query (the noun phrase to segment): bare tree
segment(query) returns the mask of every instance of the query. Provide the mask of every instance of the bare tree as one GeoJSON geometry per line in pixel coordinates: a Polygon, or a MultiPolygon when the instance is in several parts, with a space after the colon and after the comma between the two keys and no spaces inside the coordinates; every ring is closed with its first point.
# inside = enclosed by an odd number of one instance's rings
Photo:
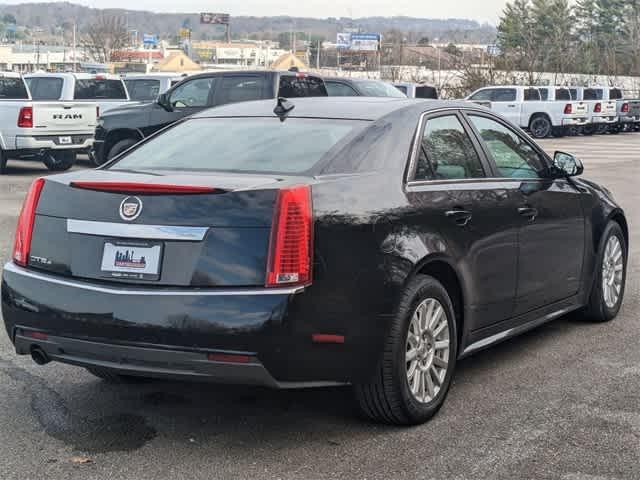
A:
{"type": "Polygon", "coordinates": [[[123,48],[128,44],[128,34],[125,21],[123,17],[115,16],[102,13],[94,23],[89,26],[83,43],[87,51],[95,61],[102,63],[107,63],[111,60],[111,56],[113,52],[123,48]]]}

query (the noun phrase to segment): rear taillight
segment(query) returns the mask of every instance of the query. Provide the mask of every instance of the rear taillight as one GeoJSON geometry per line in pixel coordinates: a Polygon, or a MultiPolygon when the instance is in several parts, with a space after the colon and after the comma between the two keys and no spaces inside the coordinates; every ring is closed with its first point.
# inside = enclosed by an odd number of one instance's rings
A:
{"type": "Polygon", "coordinates": [[[272,227],[267,273],[266,286],[271,287],[298,285],[307,285],[311,283],[313,255],[313,220],[311,190],[310,186],[299,186],[280,190],[277,198],[272,227]]]}
{"type": "Polygon", "coordinates": [[[629,111],[629,104],[624,102],[621,109],[622,113],[628,113],[629,111]]]}
{"type": "Polygon", "coordinates": [[[566,104],[564,111],[564,114],[572,114],[572,104],[566,104]]]}
{"type": "Polygon", "coordinates": [[[36,209],[45,181],[42,177],[34,180],[29,189],[21,210],[16,230],[13,254],[13,259],[15,263],[23,266],[27,265],[29,256],[34,225],[36,209]]]}
{"type": "Polygon", "coordinates": [[[601,113],[602,109],[602,104],[597,102],[594,108],[594,112],[597,113],[601,113]]]}
{"type": "Polygon", "coordinates": [[[17,122],[18,127],[23,128],[33,128],[33,108],[29,106],[30,107],[22,107],[19,112],[18,123],[17,122]]]}
{"type": "Polygon", "coordinates": [[[212,187],[203,186],[185,185],[143,183],[131,182],[103,182],[97,181],[93,182],[87,181],[70,182],[70,187],[91,190],[130,194],[163,194],[167,195],[196,194],[224,193],[224,190],[220,190],[212,187]]]}

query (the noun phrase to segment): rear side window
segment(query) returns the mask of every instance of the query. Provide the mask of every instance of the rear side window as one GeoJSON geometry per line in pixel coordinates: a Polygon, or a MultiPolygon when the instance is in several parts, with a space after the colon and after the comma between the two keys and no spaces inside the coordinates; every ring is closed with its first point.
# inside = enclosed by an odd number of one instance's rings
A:
{"type": "Polygon", "coordinates": [[[156,99],[160,92],[160,80],[148,79],[138,79],[134,80],[124,80],[131,100],[142,101],[151,101],[156,99]]]}
{"type": "Polygon", "coordinates": [[[0,99],[28,99],[29,97],[26,86],[24,82],[21,78],[0,78],[0,99]]]}
{"type": "Polygon", "coordinates": [[[431,119],[427,121],[424,129],[420,153],[418,159],[414,180],[437,180],[475,178],[484,177],[485,173],[478,155],[470,139],[456,115],[448,115],[431,119]]]}
{"type": "Polygon", "coordinates": [[[610,99],[613,100],[623,99],[623,94],[621,90],[615,88],[610,90],[610,99]]]}
{"type": "Polygon", "coordinates": [[[595,89],[589,88],[584,90],[584,100],[602,100],[603,96],[603,91],[600,89],[595,89]]]}
{"type": "Polygon", "coordinates": [[[74,99],[80,100],[113,99],[126,100],[127,97],[123,81],[122,80],[112,79],[79,79],[75,81],[74,99]]]}
{"type": "Polygon", "coordinates": [[[280,77],[279,88],[279,96],[287,98],[308,97],[328,96],[323,80],[317,77],[302,75],[284,75],[280,77]]]}
{"type": "Polygon", "coordinates": [[[51,78],[43,77],[39,78],[29,78],[25,80],[29,87],[33,100],[59,100],[62,94],[63,82],[62,78],[51,78]]]}
{"type": "Polygon", "coordinates": [[[564,89],[556,89],[555,93],[555,97],[557,101],[568,101],[572,100],[572,97],[571,92],[567,89],[562,88],[564,89]]]}
{"type": "Polygon", "coordinates": [[[496,102],[511,102],[516,101],[517,93],[516,89],[502,88],[494,89],[492,94],[491,101],[496,102]]]}
{"type": "Polygon", "coordinates": [[[540,99],[543,101],[548,101],[549,99],[549,90],[546,88],[541,88],[543,89],[538,89],[540,95],[540,99]]]}
{"type": "Polygon", "coordinates": [[[291,118],[283,122],[276,117],[246,117],[242,118],[195,118],[180,123],[147,142],[134,149],[113,165],[112,169],[135,170],[174,170],[246,172],[282,174],[300,174],[311,169],[335,148],[342,147],[341,141],[360,131],[370,123],[363,121],[291,118]]]}
{"type": "Polygon", "coordinates": [[[574,88],[570,88],[569,91],[571,95],[571,99],[573,100],[577,100],[578,98],[578,90],[574,88]]]}
{"type": "Polygon", "coordinates": [[[396,89],[396,88],[389,84],[384,82],[371,80],[358,80],[356,84],[363,96],[372,97],[385,97],[404,98],[407,97],[396,89]]]}
{"type": "Polygon", "coordinates": [[[219,96],[216,103],[220,105],[230,103],[263,99],[264,84],[265,80],[262,76],[234,76],[232,77],[224,77],[219,92],[219,96]]]}
{"type": "Polygon", "coordinates": [[[527,101],[540,101],[541,99],[540,91],[538,89],[534,88],[524,89],[524,100],[527,101]]]}
{"type": "Polygon", "coordinates": [[[325,86],[327,90],[329,96],[358,96],[357,92],[350,86],[345,83],[339,82],[325,81],[325,86]]]}

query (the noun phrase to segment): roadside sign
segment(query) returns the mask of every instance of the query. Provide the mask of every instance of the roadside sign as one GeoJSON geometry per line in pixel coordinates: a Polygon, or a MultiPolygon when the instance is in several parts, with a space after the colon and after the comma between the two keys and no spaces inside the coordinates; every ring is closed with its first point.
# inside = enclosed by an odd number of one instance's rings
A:
{"type": "Polygon", "coordinates": [[[338,49],[349,49],[351,46],[351,33],[338,33],[337,36],[337,40],[336,45],[338,49]]]}
{"type": "Polygon", "coordinates": [[[230,21],[230,14],[202,12],[204,13],[200,13],[200,24],[210,24],[229,25],[230,21]]]}
{"type": "Polygon", "coordinates": [[[378,51],[381,39],[381,35],[372,33],[352,33],[351,36],[351,50],[358,51],[378,51]]]}
{"type": "Polygon", "coordinates": [[[156,35],[147,34],[143,34],[143,44],[148,45],[157,45],[158,43],[158,36],[156,35]]]}

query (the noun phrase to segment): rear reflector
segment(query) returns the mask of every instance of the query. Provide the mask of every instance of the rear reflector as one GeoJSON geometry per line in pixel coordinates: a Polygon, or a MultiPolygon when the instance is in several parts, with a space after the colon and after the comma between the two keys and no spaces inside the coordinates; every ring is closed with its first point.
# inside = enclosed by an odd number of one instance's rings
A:
{"type": "Polygon", "coordinates": [[[622,113],[628,113],[629,111],[629,103],[623,103],[623,104],[621,109],[622,113]]]}
{"type": "Polygon", "coordinates": [[[222,191],[211,187],[186,185],[152,184],[146,183],[124,182],[71,182],[71,187],[91,190],[113,192],[123,193],[158,194],[208,194],[222,191]]]}
{"type": "Polygon", "coordinates": [[[308,285],[311,281],[313,254],[313,227],[311,190],[310,186],[299,186],[280,190],[277,197],[272,226],[267,273],[266,287],[276,287],[286,285],[308,285]]]}
{"type": "Polygon", "coordinates": [[[329,344],[345,344],[345,338],[343,335],[327,334],[312,334],[312,343],[329,344]]]}
{"type": "Polygon", "coordinates": [[[242,364],[251,363],[252,357],[248,355],[236,354],[211,353],[207,355],[207,359],[210,361],[230,363],[240,363],[242,364]]]}
{"type": "Polygon", "coordinates": [[[596,113],[600,113],[602,110],[602,105],[601,103],[597,103],[595,106],[594,111],[596,113]]]}
{"type": "Polygon", "coordinates": [[[36,209],[45,181],[42,177],[34,180],[29,189],[21,210],[18,220],[15,237],[13,253],[13,258],[16,263],[23,266],[27,266],[30,250],[34,225],[36,209]]]}
{"type": "Polygon", "coordinates": [[[572,104],[566,104],[564,111],[564,114],[572,114],[572,104]]]}
{"type": "Polygon", "coordinates": [[[22,107],[19,112],[19,115],[18,119],[17,126],[21,128],[33,128],[33,108],[29,106],[30,107],[22,107]]]}

